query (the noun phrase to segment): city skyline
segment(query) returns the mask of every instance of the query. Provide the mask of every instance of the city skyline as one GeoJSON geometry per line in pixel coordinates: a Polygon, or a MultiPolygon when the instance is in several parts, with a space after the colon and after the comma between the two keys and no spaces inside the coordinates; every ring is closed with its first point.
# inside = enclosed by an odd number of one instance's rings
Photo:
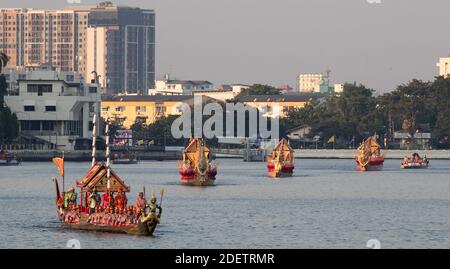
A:
{"type": "MultiPolygon", "coordinates": [[[[300,1],[287,0],[279,1],[266,1],[246,0],[233,3],[229,1],[191,0],[186,1],[166,0],[143,1],[133,0],[112,1],[117,4],[156,10],[156,77],[161,78],[166,72],[179,79],[206,79],[217,85],[231,83],[265,83],[277,86],[286,82],[295,88],[298,74],[325,72],[329,67],[332,71],[331,82],[337,83],[354,81],[383,92],[388,91],[414,78],[430,80],[439,73],[435,63],[450,52],[450,36],[442,34],[440,30],[446,23],[446,12],[450,4],[443,1],[435,1],[431,4],[424,1],[384,0],[379,4],[370,4],[367,0],[335,1],[330,0],[300,1]]],[[[0,1],[0,7],[59,8],[71,5],[66,1],[38,1],[21,0],[16,3],[0,1]]],[[[96,4],[101,1],[81,0],[82,5],[96,4]]]]}

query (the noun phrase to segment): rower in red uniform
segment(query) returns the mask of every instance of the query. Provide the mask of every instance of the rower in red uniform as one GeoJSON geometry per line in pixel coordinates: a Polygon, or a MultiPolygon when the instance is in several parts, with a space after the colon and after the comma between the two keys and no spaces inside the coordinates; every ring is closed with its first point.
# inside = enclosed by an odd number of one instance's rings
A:
{"type": "Polygon", "coordinates": [[[122,210],[122,209],[126,208],[127,204],[127,198],[123,190],[122,190],[116,195],[115,202],[115,207],[116,207],[122,210]]]}
{"type": "Polygon", "coordinates": [[[112,199],[111,200],[111,195],[109,190],[106,192],[101,196],[102,204],[103,207],[109,207],[112,199]]]}
{"type": "Polygon", "coordinates": [[[146,204],[147,206],[147,202],[144,196],[143,192],[140,192],[136,204],[137,209],[140,210],[144,211],[145,209],[146,204]]]}

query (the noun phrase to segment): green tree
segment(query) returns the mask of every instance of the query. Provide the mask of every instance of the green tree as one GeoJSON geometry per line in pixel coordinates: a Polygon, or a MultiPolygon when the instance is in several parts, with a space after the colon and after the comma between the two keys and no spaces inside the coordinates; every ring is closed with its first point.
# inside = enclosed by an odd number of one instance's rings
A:
{"type": "MultiPolygon", "coordinates": [[[[16,139],[17,139],[19,130],[17,116],[11,112],[11,110],[5,105],[4,101],[4,97],[6,93],[7,86],[5,78],[2,73],[0,76],[0,145],[6,142],[11,142],[16,139]]],[[[3,55],[0,55],[0,59],[2,62],[0,66],[3,65],[3,59],[3,55]]]]}
{"type": "Polygon", "coordinates": [[[279,95],[281,94],[280,90],[272,86],[259,84],[254,84],[248,88],[241,91],[235,98],[236,100],[240,98],[241,97],[251,95],[279,95]]]}
{"type": "Polygon", "coordinates": [[[133,132],[133,139],[136,140],[144,140],[148,139],[148,127],[144,121],[138,119],[137,118],[135,122],[130,128],[133,132]]]}
{"type": "Polygon", "coordinates": [[[450,77],[446,78],[442,77],[437,77],[435,81],[432,83],[430,91],[431,98],[427,99],[427,105],[430,106],[428,110],[433,115],[429,115],[431,119],[432,133],[433,144],[439,148],[450,148],[450,116],[450,77]]]}
{"type": "Polygon", "coordinates": [[[168,145],[173,145],[173,146],[177,145],[181,146],[184,145],[185,139],[175,139],[171,134],[171,129],[172,123],[180,116],[176,115],[171,115],[169,116],[160,118],[153,123],[148,125],[148,138],[154,141],[154,145],[159,145],[161,146],[165,144],[168,145]]]}

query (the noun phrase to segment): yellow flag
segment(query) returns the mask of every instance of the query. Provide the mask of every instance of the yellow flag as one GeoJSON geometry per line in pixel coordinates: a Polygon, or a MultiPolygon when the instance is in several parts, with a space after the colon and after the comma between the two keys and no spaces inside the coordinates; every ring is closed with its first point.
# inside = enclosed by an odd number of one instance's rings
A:
{"type": "Polygon", "coordinates": [[[335,141],[335,136],[333,136],[329,138],[328,143],[334,143],[335,141]]]}
{"type": "Polygon", "coordinates": [[[53,157],[53,162],[56,166],[61,176],[64,176],[64,159],[59,157],[55,157],[54,159],[53,157]]]}
{"type": "Polygon", "coordinates": [[[144,140],[139,140],[138,143],[138,145],[143,145],[144,144],[144,140]]]}

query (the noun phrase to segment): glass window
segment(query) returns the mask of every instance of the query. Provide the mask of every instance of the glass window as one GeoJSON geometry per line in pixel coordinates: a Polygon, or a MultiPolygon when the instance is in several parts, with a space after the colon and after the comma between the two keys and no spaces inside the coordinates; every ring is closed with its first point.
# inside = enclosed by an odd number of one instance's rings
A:
{"type": "Polygon", "coordinates": [[[24,106],[24,111],[35,111],[35,106],[24,106]]]}
{"type": "Polygon", "coordinates": [[[47,112],[52,112],[56,111],[56,106],[46,106],[45,109],[47,112]]]}
{"type": "Polygon", "coordinates": [[[53,131],[54,129],[54,122],[52,121],[42,121],[42,130],[47,131],[53,131]]]}
{"type": "Polygon", "coordinates": [[[142,113],[146,112],[146,107],[144,106],[137,106],[136,109],[137,114],[138,113],[142,113]]]}

